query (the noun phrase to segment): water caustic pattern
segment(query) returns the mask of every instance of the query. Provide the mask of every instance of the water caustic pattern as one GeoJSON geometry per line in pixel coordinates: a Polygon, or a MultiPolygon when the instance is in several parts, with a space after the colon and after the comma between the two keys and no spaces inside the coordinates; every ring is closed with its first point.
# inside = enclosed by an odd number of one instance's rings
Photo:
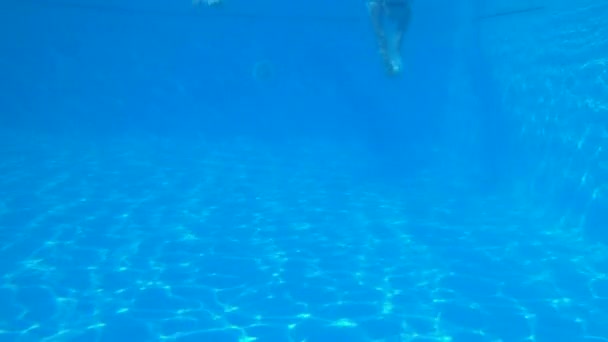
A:
{"type": "Polygon", "coordinates": [[[31,140],[3,144],[0,221],[2,243],[0,251],[0,341],[409,341],[418,342],[495,341],[608,341],[608,256],[605,247],[543,224],[542,214],[523,198],[477,198],[462,184],[441,183],[430,173],[395,190],[350,179],[348,170],[356,161],[352,154],[333,151],[288,153],[243,143],[209,146],[153,141],[112,142],[90,145],[31,140]]]}
{"type": "Polygon", "coordinates": [[[484,47],[500,84],[504,107],[518,120],[521,139],[534,153],[535,158],[542,154],[541,163],[536,163],[538,184],[550,184],[541,192],[554,194],[567,193],[566,208],[573,207],[573,214],[565,213],[566,220],[592,231],[605,224],[608,219],[608,127],[606,123],[608,108],[606,97],[608,90],[608,59],[605,52],[608,47],[608,5],[605,1],[591,0],[546,2],[547,9],[538,13],[485,23],[482,34],[484,47]]]}

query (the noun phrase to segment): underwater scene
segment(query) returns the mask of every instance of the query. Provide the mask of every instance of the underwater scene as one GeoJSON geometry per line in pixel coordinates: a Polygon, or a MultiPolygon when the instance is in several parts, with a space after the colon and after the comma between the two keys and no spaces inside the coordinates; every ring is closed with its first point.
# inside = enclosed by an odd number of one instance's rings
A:
{"type": "Polygon", "coordinates": [[[604,0],[336,0],[332,1],[222,0],[5,0],[0,7],[0,342],[170,342],[608,342],[608,3],[604,0]]]}

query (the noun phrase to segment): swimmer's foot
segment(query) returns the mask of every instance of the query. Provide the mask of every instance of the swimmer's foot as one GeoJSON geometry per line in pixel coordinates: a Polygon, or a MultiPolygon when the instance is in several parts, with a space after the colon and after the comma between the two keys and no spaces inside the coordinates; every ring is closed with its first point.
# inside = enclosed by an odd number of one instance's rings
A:
{"type": "Polygon", "coordinates": [[[402,66],[401,59],[399,58],[393,58],[389,60],[388,60],[386,64],[388,74],[391,75],[395,75],[400,74],[402,70],[402,66]]]}

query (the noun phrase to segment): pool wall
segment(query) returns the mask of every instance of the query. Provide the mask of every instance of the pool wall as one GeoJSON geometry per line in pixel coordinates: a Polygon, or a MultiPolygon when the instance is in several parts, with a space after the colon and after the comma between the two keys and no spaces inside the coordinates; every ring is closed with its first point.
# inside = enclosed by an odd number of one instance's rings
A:
{"type": "Polygon", "coordinates": [[[608,105],[606,98],[608,91],[608,5],[601,1],[586,0],[574,2],[557,2],[546,4],[540,1],[495,1],[478,4],[477,10],[479,15],[526,8],[540,8],[530,12],[479,20],[480,44],[491,71],[489,76],[496,80],[502,108],[516,121],[518,141],[522,146],[520,160],[521,167],[532,171],[525,183],[525,192],[554,214],[555,223],[565,229],[580,230],[592,239],[608,240],[605,231],[608,219],[608,105]]]}

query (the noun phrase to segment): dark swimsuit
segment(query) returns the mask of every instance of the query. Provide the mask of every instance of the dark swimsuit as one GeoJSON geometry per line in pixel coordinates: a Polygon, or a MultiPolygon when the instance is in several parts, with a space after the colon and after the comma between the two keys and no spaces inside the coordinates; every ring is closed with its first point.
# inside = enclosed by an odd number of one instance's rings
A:
{"type": "Polygon", "coordinates": [[[409,24],[411,13],[411,9],[409,0],[384,0],[384,7],[386,8],[387,14],[401,29],[405,29],[409,24]]]}

